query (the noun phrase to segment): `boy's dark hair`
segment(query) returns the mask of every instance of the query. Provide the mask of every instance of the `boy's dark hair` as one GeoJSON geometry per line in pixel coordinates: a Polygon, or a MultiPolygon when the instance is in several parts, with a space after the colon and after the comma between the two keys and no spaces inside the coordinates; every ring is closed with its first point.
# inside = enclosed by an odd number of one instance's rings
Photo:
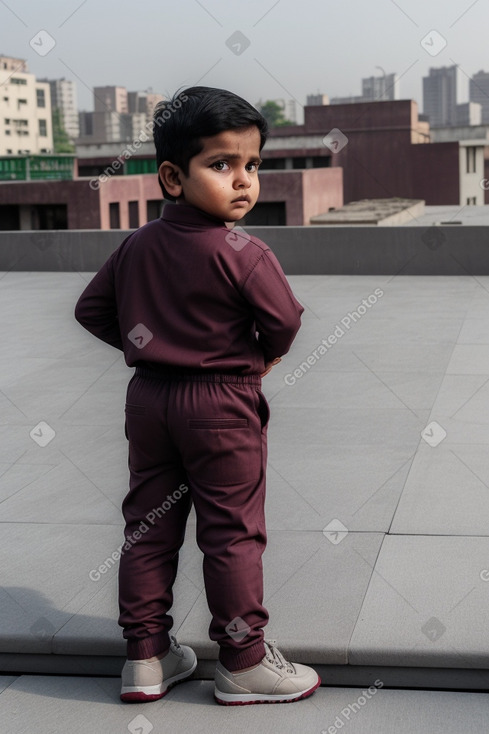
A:
{"type": "MultiPolygon", "coordinates": [[[[260,150],[264,147],[268,132],[267,120],[246,100],[227,90],[198,86],[176,93],[172,99],[162,101],[155,107],[153,119],[154,124],[153,129],[157,167],[167,160],[179,166],[186,176],[188,172],[190,159],[201,152],[203,148],[202,138],[213,136],[225,131],[256,125],[260,134],[260,150]]],[[[158,179],[165,198],[173,201],[174,197],[167,193],[160,179],[158,179]]]]}

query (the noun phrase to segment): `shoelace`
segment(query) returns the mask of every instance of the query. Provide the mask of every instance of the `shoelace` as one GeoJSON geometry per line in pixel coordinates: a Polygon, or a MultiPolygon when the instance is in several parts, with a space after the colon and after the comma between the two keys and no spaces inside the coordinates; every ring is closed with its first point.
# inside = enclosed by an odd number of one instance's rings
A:
{"type": "Polygon", "coordinates": [[[266,640],[265,643],[266,653],[266,657],[268,661],[280,669],[286,669],[286,672],[290,673],[294,673],[296,672],[293,664],[286,660],[280,651],[277,649],[275,640],[266,640]]]}
{"type": "Polygon", "coordinates": [[[177,639],[172,635],[170,635],[171,644],[174,649],[174,652],[179,653],[181,653],[182,652],[181,647],[177,641],[177,639]]]}

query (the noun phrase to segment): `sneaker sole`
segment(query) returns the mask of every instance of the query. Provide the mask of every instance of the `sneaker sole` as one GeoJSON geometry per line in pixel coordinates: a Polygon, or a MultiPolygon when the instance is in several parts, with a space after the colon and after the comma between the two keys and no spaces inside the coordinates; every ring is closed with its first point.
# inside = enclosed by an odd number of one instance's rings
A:
{"type": "Polygon", "coordinates": [[[123,702],[130,703],[140,703],[156,701],[162,698],[176,685],[183,682],[193,674],[197,666],[197,659],[196,656],[191,668],[171,678],[166,682],[164,681],[161,685],[140,687],[126,687],[121,690],[120,698],[123,702]],[[162,689],[164,685],[164,691],[162,689]]]}
{"type": "Polygon", "coordinates": [[[276,695],[258,694],[229,694],[223,693],[216,688],[214,693],[214,697],[217,703],[221,705],[242,705],[274,703],[291,703],[308,697],[313,694],[316,689],[321,685],[321,680],[318,675],[318,682],[311,688],[298,694],[276,695]]]}

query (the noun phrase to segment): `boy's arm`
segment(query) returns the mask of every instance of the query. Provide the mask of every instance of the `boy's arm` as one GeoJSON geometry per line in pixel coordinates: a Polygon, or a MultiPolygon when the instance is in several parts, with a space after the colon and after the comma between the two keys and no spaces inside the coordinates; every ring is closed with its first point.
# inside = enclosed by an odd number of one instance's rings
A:
{"type": "Polygon", "coordinates": [[[113,275],[113,255],[101,268],[81,295],[75,307],[75,318],[80,324],[99,339],[121,350],[124,348],[119,327],[113,275]]]}
{"type": "Polygon", "coordinates": [[[277,259],[270,250],[266,250],[246,280],[243,289],[243,294],[253,308],[258,338],[267,365],[288,352],[301,324],[300,317],[304,310],[294,296],[277,259]]]}

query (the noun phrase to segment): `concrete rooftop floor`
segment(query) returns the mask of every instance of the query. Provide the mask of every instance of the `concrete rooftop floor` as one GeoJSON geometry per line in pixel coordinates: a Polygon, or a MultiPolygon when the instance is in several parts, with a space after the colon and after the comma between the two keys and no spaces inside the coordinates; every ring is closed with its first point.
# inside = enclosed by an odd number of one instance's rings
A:
{"type": "Polygon", "coordinates": [[[121,501],[127,488],[127,446],[123,430],[124,391],[131,373],[121,353],[95,340],[73,320],[73,308],[91,273],[0,273],[1,344],[0,375],[0,672],[0,719],[5,732],[160,731],[164,721],[176,731],[332,731],[348,724],[351,732],[481,731],[488,727],[489,700],[483,691],[489,689],[487,617],[489,582],[489,277],[295,276],[289,279],[305,310],[302,328],[291,351],[262,383],[271,406],[267,511],[269,543],[265,556],[265,602],[272,618],[266,632],[290,658],[316,666],[326,685],[309,700],[291,706],[222,708],[212,704],[212,669],[218,651],[206,634],[209,621],[201,574],[201,555],[194,541],[194,520],[191,515],[176,588],[175,630],[181,642],[193,645],[200,659],[195,681],[182,685],[157,704],[131,707],[118,703],[118,674],[124,661],[124,646],[117,623],[116,567],[98,576],[93,573],[120,545],[122,537],[121,501]],[[376,680],[383,685],[347,719],[346,709],[376,680]]]}

